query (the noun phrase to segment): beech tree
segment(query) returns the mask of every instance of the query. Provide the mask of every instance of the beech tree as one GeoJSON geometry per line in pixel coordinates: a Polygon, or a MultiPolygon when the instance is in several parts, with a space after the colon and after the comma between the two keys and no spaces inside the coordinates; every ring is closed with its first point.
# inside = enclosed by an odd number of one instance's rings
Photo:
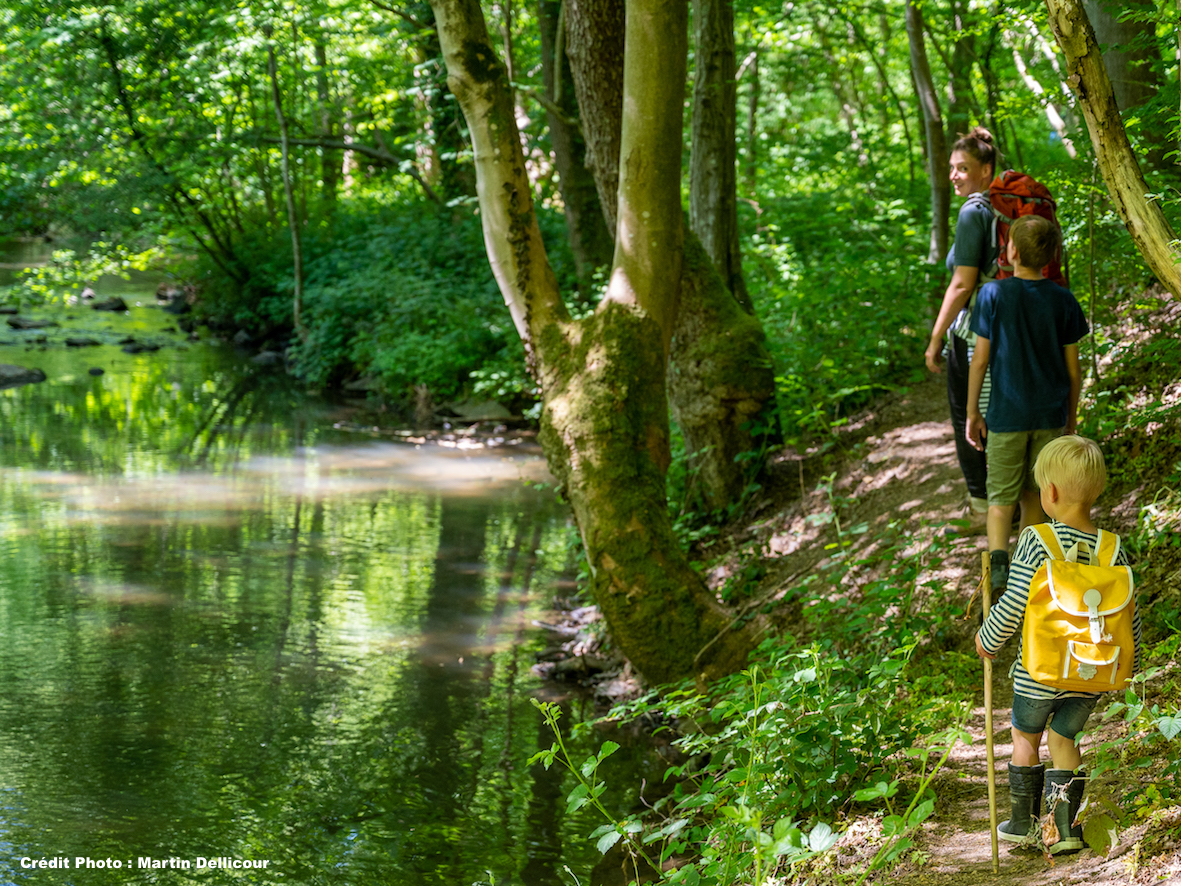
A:
{"type": "Polygon", "coordinates": [[[1157,201],[1148,199],[1149,189],[1127,136],[1094,31],[1079,0],[1046,0],[1051,24],[1068,63],[1067,81],[1077,96],[1084,115],[1103,179],[1114,204],[1133,240],[1150,268],[1167,290],[1181,298],[1181,253],[1177,238],[1157,201]]]}
{"type": "Polygon", "coordinates": [[[758,623],[736,626],[689,564],[674,538],[665,499],[664,478],[670,459],[666,370],[677,310],[684,227],[680,205],[681,114],[687,47],[687,9],[685,4],[632,0],[627,4],[618,198],[615,223],[615,252],[609,288],[594,314],[579,321],[571,320],[541,242],[505,70],[493,49],[478,0],[432,0],[451,88],[460,103],[472,137],[482,222],[489,259],[542,392],[541,440],[550,465],[574,511],[591,571],[591,588],[619,646],[646,678],[661,682],[699,673],[720,673],[739,667],[758,636],[758,623]]]}
{"type": "MultiPolygon", "coordinates": [[[[714,238],[720,265],[692,231],[685,232],[686,261],[683,265],[671,342],[668,394],[673,417],[682,434],[695,483],[691,503],[719,509],[739,499],[749,479],[749,468],[738,457],[760,448],[770,427],[755,428],[757,417],[773,405],[775,383],[762,325],[751,309],[743,286],[731,291],[737,267],[736,184],[732,173],[725,186],[705,186],[706,176],[699,172],[692,177],[691,199],[703,218],[711,211],[733,219],[726,234],[714,238]]],[[[626,47],[624,0],[570,0],[568,7],[569,54],[588,146],[588,166],[593,171],[609,226],[615,232],[624,87],[616,55],[626,47]]],[[[722,171],[724,148],[720,146],[696,153],[695,163],[722,171]]],[[[734,123],[724,124],[721,114],[709,117],[721,131],[708,134],[716,143],[730,139],[729,157],[733,158],[734,123]]],[[[733,73],[732,62],[716,64],[705,93],[733,73]]],[[[694,103],[694,133],[707,128],[699,122],[705,101],[694,103]]],[[[704,42],[723,40],[722,28],[714,24],[704,42]]]]}

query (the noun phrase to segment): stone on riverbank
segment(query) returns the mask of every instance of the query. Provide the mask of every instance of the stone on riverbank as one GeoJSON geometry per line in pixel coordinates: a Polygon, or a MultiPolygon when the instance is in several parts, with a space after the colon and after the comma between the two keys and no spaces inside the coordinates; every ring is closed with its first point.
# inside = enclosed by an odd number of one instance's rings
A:
{"type": "Polygon", "coordinates": [[[46,374],[39,369],[31,369],[19,366],[7,364],[0,364],[0,389],[9,388],[31,383],[46,381],[46,374]]]}
{"type": "Polygon", "coordinates": [[[55,327],[59,326],[58,322],[50,320],[38,320],[17,316],[13,316],[6,319],[7,325],[14,329],[24,330],[55,327]]]}

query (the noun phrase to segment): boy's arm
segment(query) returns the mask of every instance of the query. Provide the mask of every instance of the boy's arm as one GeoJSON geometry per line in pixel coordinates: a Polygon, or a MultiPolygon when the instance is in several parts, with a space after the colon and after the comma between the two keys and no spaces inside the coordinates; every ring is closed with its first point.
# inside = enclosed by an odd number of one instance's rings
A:
{"type": "Polygon", "coordinates": [[[1079,349],[1077,344],[1066,345],[1063,349],[1067,372],[1070,382],[1070,390],[1065,434],[1070,435],[1075,433],[1077,422],[1077,410],[1081,389],[1081,374],[1079,360],[1079,349]]]}
{"type": "Polygon", "coordinates": [[[979,451],[984,451],[984,439],[987,433],[986,421],[980,411],[979,402],[985,376],[988,367],[990,350],[990,340],[978,335],[969,371],[966,434],[971,445],[979,451]]]}

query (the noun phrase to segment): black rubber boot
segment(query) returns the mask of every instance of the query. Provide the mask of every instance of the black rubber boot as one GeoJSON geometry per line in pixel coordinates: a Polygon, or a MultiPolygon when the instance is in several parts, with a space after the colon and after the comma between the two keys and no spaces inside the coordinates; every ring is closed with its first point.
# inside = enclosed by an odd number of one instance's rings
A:
{"type": "Polygon", "coordinates": [[[1004,594],[1007,585],[1009,570],[1009,556],[1006,550],[995,550],[989,552],[990,560],[990,568],[991,580],[990,585],[993,603],[1004,594]]]}
{"type": "Polygon", "coordinates": [[[1049,769],[1045,773],[1045,798],[1046,808],[1052,811],[1058,834],[1058,841],[1047,845],[1047,851],[1053,855],[1080,851],[1085,845],[1082,837],[1082,826],[1073,824],[1081,804],[1086,782],[1085,772],[1080,769],[1077,773],[1069,770],[1049,769]]]}
{"type": "Polygon", "coordinates": [[[1041,764],[1029,767],[1016,766],[1009,763],[1009,784],[1011,803],[1011,817],[998,826],[998,837],[1002,840],[1018,843],[1024,842],[1035,825],[1040,813],[1045,766],[1041,764]]]}

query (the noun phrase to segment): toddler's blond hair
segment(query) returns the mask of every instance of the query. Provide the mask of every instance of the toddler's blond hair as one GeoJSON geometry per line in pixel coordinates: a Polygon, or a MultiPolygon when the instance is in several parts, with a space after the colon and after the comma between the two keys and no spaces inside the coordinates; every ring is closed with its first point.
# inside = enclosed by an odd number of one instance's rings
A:
{"type": "Polygon", "coordinates": [[[1053,484],[1069,498],[1092,505],[1106,487],[1107,475],[1103,454],[1096,441],[1076,435],[1066,435],[1054,439],[1041,450],[1034,467],[1034,478],[1041,489],[1053,484]]]}

